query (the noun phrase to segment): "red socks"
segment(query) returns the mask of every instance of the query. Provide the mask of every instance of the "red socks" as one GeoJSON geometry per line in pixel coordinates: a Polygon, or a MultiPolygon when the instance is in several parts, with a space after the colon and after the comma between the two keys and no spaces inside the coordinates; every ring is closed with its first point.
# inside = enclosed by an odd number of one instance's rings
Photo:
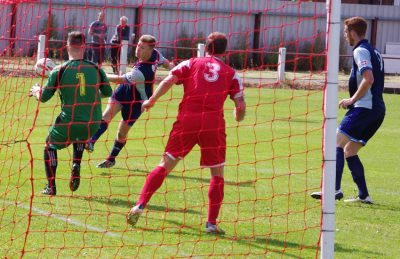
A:
{"type": "Polygon", "coordinates": [[[224,195],[224,178],[219,176],[212,176],[208,192],[209,203],[208,208],[208,220],[211,224],[216,225],[216,220],[219,214],[219,213],[222,203],[224,195]]]}
{"type": "Polygon", "coordinates": [[[147,204],[156,190],[161,186],[164,180],[167,175],[166,169],[164,167],[158,166],[157,167],[153,169],[151,173],[147,176],[145,183],[143,187],[138,201],[135,205],[142,205],[144,209],[147,204]]]}
{"type": "MultiPolygon", "coordinates": [[[[224,195],[224,177],[214,176],[210,179],[210,184],[208,192],[209,203],[208,208],[208,221],[212,224],[216,225],[216,220],[219,214],[223,199],[224,195]]],[[[136,205],[140,205],[144,208],[155,192],[162,184],[168,173],[167,173],[165,168],[157,166],[147,177],[139,198],[136,205]]]]}

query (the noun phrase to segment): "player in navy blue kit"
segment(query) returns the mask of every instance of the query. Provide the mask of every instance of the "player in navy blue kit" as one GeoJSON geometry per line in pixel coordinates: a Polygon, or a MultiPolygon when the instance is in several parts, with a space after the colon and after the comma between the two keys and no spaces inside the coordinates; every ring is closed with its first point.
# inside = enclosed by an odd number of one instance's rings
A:
{"type": "MultiPolygon", "coordinates": [[[[384,87],[384,64],[380,53],[368,43],[365,37],[367,26],[366,20],[360,17],[352,17],[344,21],[344,35],[346,40],[353,49],[353,62],[352,69],[349,81],[349,88],[350,98],[343,99],[339,103],[339,108],[349,109],[339,126],[337,131],[336,168],[336,186],[335,199],[339,200],[344,197],[341,188],[341,180],[343,172],[345,160],[351,172],[354,181],[358,188],[358,197],[346,200],[344,202],[358,202],[372,204],[372,200],[370,196],[367,188],[363,165],[358,156],[359,150],[366,145],[369,139],[374,135],[381,125],[385,116],[385,105],[382,94],[384,87]]],[[[323,193],[319,192],[315,192],[310,195],[317,199],[321,199],[323,193]]]]}
{"type": "Polygon", "coordinates": [[[142,103],[152,95],[156,69],[158,65],[162,65],[168,69],[172,69],[172,64],[155,49],[156,39],[153,35],[144,35],[140,37],[136,50],[136,56],[139,60],[132,70],[132,71],[121,76],[108,74],[107,76],[110,82],[122,83],[116,89],[112,96],[109,100],[106,108],[103,114],[102,122],[100,128],[88,142],[85,148],[91,153],[94,149],[94,144],[107,129],[110,122],[117,113],[121,111],[122,119],[120,122],[116,138],[110,154],[103,162],[97,165],[98,168],[109,168],[115,165],[115,159],[126,143],[129,130],[140,116],[142,103]]]}

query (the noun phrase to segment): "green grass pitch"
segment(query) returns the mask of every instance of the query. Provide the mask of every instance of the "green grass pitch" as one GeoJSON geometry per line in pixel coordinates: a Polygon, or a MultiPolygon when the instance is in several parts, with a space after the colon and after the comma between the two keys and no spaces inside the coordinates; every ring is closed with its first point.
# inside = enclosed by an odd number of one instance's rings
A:
{"type": "MultiPolygon", "coordinates": [[[[163,97],[149,113],[145,113],[131,130],[128,142],[113,169],[96,169],[96,165],[104,159],[112,147],[120,117],[116,117],[95,147],[94,154],[84,153],[81,170],[81,187],[73,194],[68,187],[72,153],[71,147],[58,152],[59,162],[57,174],[57,196],[52,198],[39,194],[46,183],[43,162],[43,147],[48,128],[60,111],[60,103],[56,94],[49,103],[39,105],[34,99],[27,97],[28,89],[40,79],[1,77],[0,114],[0,255],[11,258],[23,256],[48,258],[55,257],[69,258],[76,257],[183,257],[196,256],[274,258],[280,257],[311,258],[317,256],[321,211],[320,203],[310,198],[309,193],[320,188],[322,167],[322,107],[323,93],[319,91],[281,89],[247,88],[245,92],[248,109],[246,119],[238,124],[233,120],[232,111],[233,105],[228,99],[225,105],[228,143],[225,177],[225,197],[220,216],[221,225],[227,233],[223,238],[205,234],[204,225],[207,219],[207,197],[209,170],[199,168],[199,149],[195,148],[168,177],[164,184],[154,196],[135,228],[126,224],[126,214],[135,201],[147,174],[160,160],[182,93],[181,87],[174,87],[172,92],[163,97]]],[[[400,120],[399,95],[385,95],[387,106],[387,116],[380,130],[360,155],[365,167],[370,192],[376,204],[372,206],[336,203],[336,221],[335,246],[337,258],[393,258],[399,255],[400,218],[399,165],[396,161],[399,156],[398,140],[400,120]]],[[[355,195],[355,186],[346,167],[343,179],[343,191],[347,197],[355,195]]],[[[345,112],[339,111],[339,121],[345,112]]],[[[340,96],[348,95],[341,91],[340,96]]]]}

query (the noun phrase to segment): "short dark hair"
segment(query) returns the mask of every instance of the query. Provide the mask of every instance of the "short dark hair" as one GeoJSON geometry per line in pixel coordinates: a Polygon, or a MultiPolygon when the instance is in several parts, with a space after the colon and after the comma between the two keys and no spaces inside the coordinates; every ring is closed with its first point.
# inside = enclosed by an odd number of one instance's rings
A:
{"type": "Polygon", "coordinates": [[[67,41],[69,46],[77,48],[83,47],[81,46],[85,44],[85,36],[82,32],[78,31],[72,31],[68,33],[68,37],[67,41]]]}
{"type": "Polygon", "coordinates": [[[357,34],[360,37],[364,37],[366,34],[367,26],[368,26],[367,22],[364,18],[360,17],[352,17],[345,20],[344,23],[349,31],[354,30],[357,34]]]}
{"type": "Polygon", "coordinates": [[[154,48],[156,44],[157,40],[154,36],[147,34],[143,35],[139,38],[139,42],[140,41],[149,45],[149,46],[154,48]]]}
{"type": "Polygon", "coordinates": [[[207,53],[212,54],[221,54],[225,53],[227,46],[227,39],[225,34],[220,32],[214,32],[210,34],[209,34],[207,38],[206,43],[205,49],[207,53]]]}

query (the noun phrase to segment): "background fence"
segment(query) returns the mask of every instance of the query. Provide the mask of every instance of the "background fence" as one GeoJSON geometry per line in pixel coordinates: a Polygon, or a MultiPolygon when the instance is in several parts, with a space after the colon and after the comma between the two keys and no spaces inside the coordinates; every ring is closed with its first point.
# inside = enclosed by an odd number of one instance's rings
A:
{"type": "MultiPolygon", "coordinates": [[[[36,47],[35,43],[23,39],[33,39],[50,25],[49,40],[65,40],[68,32],[72,30],[81,30],[87,32],[90,24],[97,19],[97,13],[106,8],[105,22],[108,26],[108,40],[110,40],[121,15],[128,17],[128,24],[137,37],[129,39],[133,44],[141,34],[147,33],[155,35],[159,40],[160,45],[165,47],[160,49],[166,57],[182,56],[187,59],[186,53],[179,53],[178,47],[196,48],[198,42],[203,42],[206,34],[216,30],[228,32],[230,50],[236,50],[237,54],[231,57],[231,63],[238,68],[242,65],[269,68],[275,67],[278,60],[277,54],[280,47],[286,47],[288,52],[321,54],[324,50],[326,29],[326,3],[305,2],[259,1],[251,0],[247,1],[233,0],[227,4],[223,1],[184,2],[164,1],[147,1],[145,6],[138,0],[128,3],[116,3],[98,0],[80,1],[56,1],[38,1],[34,3],[0,4],[2,12],[3,21],[0,25],[0,31],[3,37],[0,41],[0,48],[4,53],[12,51],[16,55],[33,55],[36,47]],[[253,11],[248,14],[248,7],[253,11]]],[[[380,52],[386,54],[387,43],[400,42],[400,6],[387,6],[342,4],[342,20],[352,16],[360,15],[368,19],[370,29],[366,35],[380,52]]],[[[341,54],[348,55],[352,51],[346,44],[341,44],[341,54]]],[[[342,58],[341,67],[348,68],[350,62],[342,58]]],[[[52,48],[59,49],[60,43],[53,43],[52,48]]],[[[285,67],[290,70],[294,66],[289,64],[285,67]]],[[[288,59],[301,58],[288,55],[288,59]]],[[[186,51],[187,55],[195,56],[195,54],[186,51]]],[[[343,37],[340,43],[345,43],[343,37]]]]}

